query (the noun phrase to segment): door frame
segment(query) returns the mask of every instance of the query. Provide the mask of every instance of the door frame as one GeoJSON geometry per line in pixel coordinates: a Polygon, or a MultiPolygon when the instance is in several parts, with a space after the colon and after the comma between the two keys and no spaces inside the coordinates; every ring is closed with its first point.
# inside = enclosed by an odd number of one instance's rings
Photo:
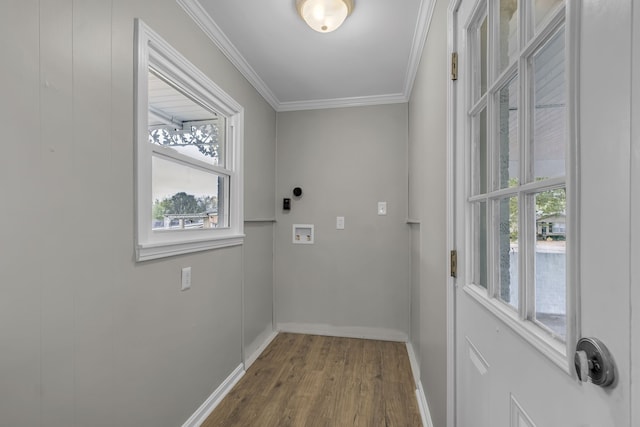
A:
{"type": "MultiPolygon", "coordinates": [[[[640,264],[632,262],[640,256],[640,223],[632,221],[630,231],[631,245],[630,258],[631,262],[630,281],[630,302],[636,311],[631,311],[630,357],[631,363],[631,378],[630,401],[640,398],[640,348],[640,315],[637,311],[640,305],[640,264]]],[[[640,214],[640,43],[633,43],[631,54],[632,79],[631,84],[631,184],[631,218],[638,218],[640,214]]],[[[634,7],[632,21],[632,40],[640,40],[640,7],[634,7]]],[[[631,405],[631,424],[636,425],[640,420],[640,405],[631,405]]]]}
{"type": "Polygon", "coordinates": [[[456,98],[457,94],[455,81],[451,79],[452,67],[451,55],[457,50],[457,10],[462,0],[450,0],[447,12],[447,53],[448,57],[447,112],[446,171],[446,251],[445,255],[447,268],[446,296],[447,314],[447,427],[456,427],[456,421],[456,336],[455,332],[456,326],[456,280],[451,274],[450,254],[455,248],[455,234],[456,214],[455,205],[456,191],[455,187],[456,179],[455,159],[456,153],[455,148],[457,131],[456,124],[456,98]]]}

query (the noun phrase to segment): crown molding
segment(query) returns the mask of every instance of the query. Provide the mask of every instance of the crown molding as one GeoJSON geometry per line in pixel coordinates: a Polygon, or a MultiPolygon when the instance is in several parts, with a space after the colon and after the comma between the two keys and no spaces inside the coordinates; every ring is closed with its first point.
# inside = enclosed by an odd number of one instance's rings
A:
{"type": "Polygon", "coordinates": [[[433,15],[435,0],[422,0],[421,2],[405,79],[404,89],[402,93],[356,97],[287,102],[281,102],[240,53],[203,7],[198,0],[175,0],[249,82],[272,107],[277,112],[304,110],[339,108],[400,103],[404,103],[409,101],[419,66],[424,46],[433,15]]]}
{"type": "Polygon", "coordinates": [[[410,99],[404,94],[390,94],[388,95],[381,95],[357,97],[304,101],[285,102],[281,103],[277,111],[279,112],[322,109],[340,108],[377,105],[401,103],[406,103],[410,99]]]}
{"type": "Polygon", "coordinates": [[[215,22],[205,9],[201,5],[198,0],[177,0],[177,2],[231,62],[277,112],[280,103],[276,96],[266,84],[249,64],[215,22]]]}
{"type": "Polygon", "coordinates": [[[409,99],[411,94],[417,73],[421,60],[424,47],[434,12],[436,0],[422,0],[418,14],[418,19],[415,30],[405,80],[404,95],[409,99]]]}

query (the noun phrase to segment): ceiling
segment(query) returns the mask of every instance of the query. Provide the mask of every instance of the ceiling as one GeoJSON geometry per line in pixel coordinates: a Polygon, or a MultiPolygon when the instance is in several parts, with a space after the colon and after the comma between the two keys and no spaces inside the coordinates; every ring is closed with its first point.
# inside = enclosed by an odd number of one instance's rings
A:
{"type": "Polygon", "coordinates": [[[283,111],[402,102],[408,102],[431,16],[434,0],[356,0],[353,12],[339,29],[331,33],[321,34],[308,27],[296,12],[295,0],[178,0],[178,2],[276,111],[283,111]]]}

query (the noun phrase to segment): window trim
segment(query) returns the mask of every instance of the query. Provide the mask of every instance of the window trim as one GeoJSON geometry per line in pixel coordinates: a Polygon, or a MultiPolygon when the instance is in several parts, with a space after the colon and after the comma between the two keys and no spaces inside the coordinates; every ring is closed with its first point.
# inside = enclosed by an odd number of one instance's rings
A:
{"type": "MultiPolygon", "coordinates": [[[[581,332],[580,300],[579,237],[580,226],[579,205],[579,137],[578,133],[579,97],[579,3],[564,1],[545,21],[539,30],[534,32],[529,23],[524,24],[524,7],[530,8],[527,1],[519,4],[519,38],[520,56],[498,74],[496,65],[489,60],[487,91],[481,98],[473,99],[474,88],[467,88],[465,98],[467,103],[465,124],[467,129],[465,139],[465,200],[464,206],[465,254],[465,282],[463,286],[464,292],[498,318],[568,375],[573,375],[573,348],[581,332]],[[522,307],[522,292],[518,311],[496,297],[495,284],[488,283],[487,289],[472,282],[474,267],[472,225],[474,204],[483,201],[488,204],[507,196],[529,197],[537,192],[564,186],[567,193],[567,204],[566,313],[566,338],[564,343],[557,340],[534,320],[527,320],[527,307],[522,307]],[[550,178],[541,183],[535,182],[520,184],[517,190],[510,188],[494,190],[492,165],[488,165],[487,193],[474,195],[471,170],[471,164],[473,145],[471,141],[474,117],[484,108],[491,108],[491,97],[512,78],[517,75],[520,80],[520,85],[524,85],[529,71],[526,61],[563,25],[565,33],[565,76],[567,96],[566,123],[566,144],[565,176],[550,178]]],[[[478,18],[482,12],[477,7],[485,2],[479,0],[467,23],[467,46],[473,46],[473,26],[482,20],[478,18]]],[[[529,110],[527,93],[520,89],[519,114],[529,110]]],[[[467,75],[472,76],[473,52],[467,48],[467,75]]],[[[520,120],[519,138],[523,141],[528,120],[520,120]]],[[[495,48],[495,35],[489,27],[489,51],[495,48]]],[[[520,213],[519,225],[520,235],[525,231],[522,227],[524,211],[520,213]]],[[[521,167],[525,167],[525,149],[521,146],[521,167]]],[[[489,142],[487,154],[490,158],[493,144],[489,142]]],[[[492,132],[493,123],[488,119],[488,132],[492,132]]],[[[494,13],[489,9],[489,21],[494,13]]],[[[488,270],[494,267],[488,264],[488,270]]],[[[489,245],[488,251],[494,250],[489,245]]],[[[491,215],[488,209],[487,218],[491,215]]],[[[487,228],[488,234],[493,232],[487,228]]]]}
{"type": "Polygon", "coordinates": [[[134,105],[135,149],[135,252],[136,262],[219,248],[244,244],[243,217],[243,169],[244,108],[163,39],[140,19],[135,19],[134,105]],[[227,145],[225,151],[226,161],[225,174],[229,176],[228,227],[217,229],[205,229],[172,231],[152,230],[151,214],[151,165],[154,149],[148,141],[148,74],[150,67],[170,80],[175,86],[198,102],[212,107],[227,118],[227,145]]]}

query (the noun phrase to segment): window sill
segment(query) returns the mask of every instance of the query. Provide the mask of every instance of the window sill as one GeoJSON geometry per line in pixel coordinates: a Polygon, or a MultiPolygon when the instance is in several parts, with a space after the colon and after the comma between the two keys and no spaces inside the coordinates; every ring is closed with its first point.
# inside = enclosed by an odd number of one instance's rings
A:
{"type": "Polygon", "coordinates": [[[139,244],[136,249],[136,261],[140,262],[179,255],[202,251],[242,245],[244,242],[244,234],[231,235],[214,239],[173,242],[168,242],[149,244],[139,244]]]}
{"type": "Polygon", "coordinates": [[[530,321],[521,320],[516,313],[505,306],[500,302],[489,298],[485,289],[475,285],[467,285],[463,287],[466,293],[489,311],[504,323],[562,370],[569,375],[573,375],[567,356],[567,348],[565,343],[562,343],[554,339],[537,325],[530,321]]]}

